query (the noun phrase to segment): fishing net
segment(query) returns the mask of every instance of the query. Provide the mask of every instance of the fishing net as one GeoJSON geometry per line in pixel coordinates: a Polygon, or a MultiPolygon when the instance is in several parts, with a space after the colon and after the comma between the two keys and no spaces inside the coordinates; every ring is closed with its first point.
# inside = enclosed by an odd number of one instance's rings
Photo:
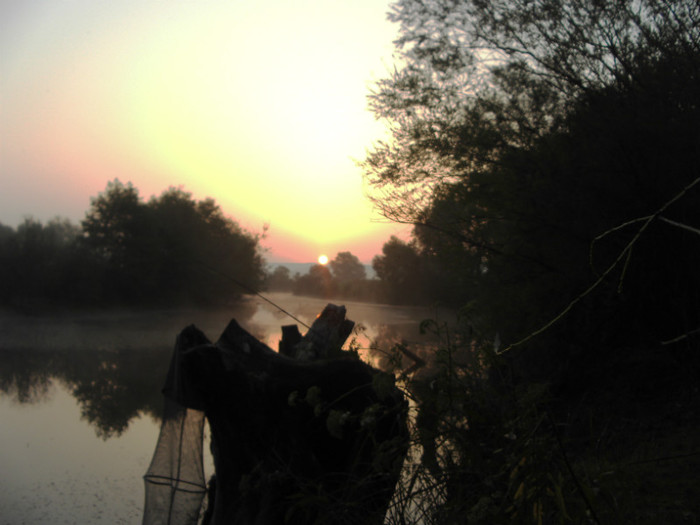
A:
{"type": "Polygon", "coordinates": [[[185,408],[168,399],[158,442],[150,465],[144,478],[146,494],[143,525],[196,525],[206,490],[203,467],[202,448],[204,413],[197,410],[185,408]]]}
{"type": "Polygon", "coordinates": [[[192,343],[178,339],[163,392],[165,396],[165,408],[159,437],[152,460],[145,476],[145,505],[142,525],[196,525],[198,520],[206,488],[203,465],[203,431],[205,416],[197,400],[190,399],[191,391],[183,381],[181,371],[182,356],[192,343]]]}

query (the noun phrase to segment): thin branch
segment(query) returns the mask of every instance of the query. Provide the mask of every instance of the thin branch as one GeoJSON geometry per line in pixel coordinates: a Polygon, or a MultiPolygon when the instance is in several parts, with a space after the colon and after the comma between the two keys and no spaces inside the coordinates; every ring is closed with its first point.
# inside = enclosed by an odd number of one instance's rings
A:
{"type": "Polygon", "coordinates": [[[688,338],[689,336],[697,334],[700,334],[700,327],[696,329],[688,332],[684,334],[669,340],[663,341],[659,344],[664,345],[668,345],[676,343],[688,338]]]}
{"type": "Polygon", "coordinates": [[[659,220],[667,223],[696,234],[700,235],[700,229],[678,222],[672,220],[665,217],[659,216],[659,220]]]}
{"type": "Polygon", "coordinates": [[[503,354],[516,347],[520,346],[549,329],[566,315],[582,300],[597,288],[613,271],[618,265],[628,254],[639,239],[655,219],[659,218],[661,214],[673,204],[680,199],[695,186],[700,184],[700,176],[691,182],[678,193],[663,205],[653,214],[643,218],[636,219],[625,224],[636,222],[643,220],[644,222],[631,240],[621,251],[616,258],[592,285],[591,285],[582,293],[571,301],[561,312],[548,322],[522,339],[510,345],[497,354],[503,354]]]}
{"type": "Polygon", "coordinates": [[[621,224],[611,228],[600,234],[593,239],[590,244],[589,253],[589,264],[592,270],[594,269],[593,254],[596,243],[612,233],[623,229],[633,224],[644,221],[648,221],[653,215],[649,215],[647,216],[641,217],[627,221],[621,224]]]}
{"type": "Polygon", "coordinates": [[[515,253],[509,254],[493,246],[475,240],[461,233],[450,230],[439,226],[431,222],[424,222],[413,220],[405,220],[387,217],[392,222],[400,224],[409,224],[415,226],[422,226],[444,234],[466,244],[472,248],[479,249],[489,253],[505,257],[511,257],[518,258],[532,262],[540,266],[549,271],[558,273],[558,270],[542,261],[526,255],[515,253]]]}
{"type": "Polygon", "coordinates": [[[666,456],[649,459],[636,461],[623,464],[623,466],[630,466],[648,463],[681,459],[685,459],[691,457],[699,456],[700,452],[693,452],[691,453],[682,454],[671,456],[666,456]]]}

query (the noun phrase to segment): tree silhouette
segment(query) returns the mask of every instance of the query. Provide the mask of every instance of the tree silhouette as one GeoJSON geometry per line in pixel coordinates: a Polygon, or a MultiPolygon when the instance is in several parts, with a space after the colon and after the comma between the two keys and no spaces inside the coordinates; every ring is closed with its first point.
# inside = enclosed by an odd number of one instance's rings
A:
{"type": "Polygon", "coordinates": [[[306,275],[299,275],[296,279],[294,285],[293,292],[298,295],[304,295],[317,297],[330,298],[334,296],[335,291],[335,287],[330,270],[325,265],[315,264],[310,267],[306,275]]]}
{"type": "Polygon", "coordinates": [[[382,249],[382,254],[374,257],[372,265],[379,279],[384,283],[388,301],[396,303],[416,303],[425,299],[424,289],[427,279],[421,258],[414,244],[407,243],[393,236],[385,243],[382,249]]]}
{"type": "Polygon", "coordinates": [[[263,279],[262,257],[259,251],[258,237],[245,232],[232,220],[225,217],[219,206],[211,198],[196,202],[190,194],[179,188],[171,188],[146,203],[141,202],[136,189],[130,184],[124,185],[116,180],[109,183],[105,191],[94,199],[83,223],[84,241],[90,252],[104,267],[104,284],[109,300],[135,304],[214,304],[232,301],[245,292],[258,290],[263,279]]]}
{"type": "Polygon", "coordinates": [[[291,272],[289,268],[285,266],[277,266],[272,273],[267,276],[267,289],[274,291],[291,291],[293,286],[293,281],[291,277],[291,272]]]}
{"type": "Polygon", "coordinates": [[[344,252],[339,252],[333,260],[329,263],[331,272],[333,276],[340,285],[344,286],[354,282],[360,281],[366,278],[366,271],[359,258],[348,251],[344,252]]]}
{"type": "Polygon", "coordinates": [[[43,308],[58,304],[74,304],[78,299],[78,288],[73,278],[73,266],[84,266],[79,257],[76,241],[80,230],[66,219],[54,218],[45,225],[31,218],[27,218],[15,230],[3,226],[0,238],[0,302],[21,309],[43,308]]]}
{"type": "MultiPolygon", "coordinates": [[[[591,472],[604,436],[623,435],[624,445],[638,451],[640,436],[619,424],[633,411],[656,413],[665,432],[667,411],[683,412],[696,423],[695,377],[700,373],[698,338],[700,331],[700,147],[700,14],[696,0],[623,0],[618,2],[535,0],[485,2],[480,0],[398,0],[389,17],[400,24],[397,67],[369,96],[375,115],[390,122],[391,140],[377,143],[364,162],[365,178],[377,189],[375,203],[388,219],[414,225],[412,248],[389,242],[374,267],[380,277],[402,283],[383,262],[394,250],[405,255],[394,260],[415,260],[422,273],[448,277],[464,318],[463,334],[448,333],[436,359],[445,359],[443,373],[411,385],[418,407],[417,425],[430,482],[437,482],[439,495],[425,521],[490,523],[540,521],[636,522],[641,520],[674,521],[645,501],[634,500],[630,506],[645,510],[626,513],[592,497],[576,472],[591,472]],[[471,362],[454,358],[457,338],[477,357],[471,362]],[[519,485],[513,466],[519,463],[532,468],[519,485]],[[568,498],[561,482],[550,483],[557,476],[572,480],[568,498]],[[543,494],[556,492],[560,501],[550,506],[543,494]],[[556,450],[566,467],[557,475],[556,450]],[[608,519],[598,520],[596,512],[605,511],[608,519]],[[595,460],[583,450],[596,448],[595,460]]],[[[625,491],[617,487],[605,498],[609,502],[625,491]]],[[[681,423],[670,433],[685,434],[681,423]]],[[[677,516],[689,502],[676,505],[677,516]]],[[[409,499],[406,509],[420,507],[409,499]]]]}
{"type": "MultiPolygon", "coordinates": [[[[392,220],[415,224],[416,252],[431,265],[450,279],[462,302],[478,301],[480,330],[513,343],[546,324],[598,278],[635,235],[635,223],[661,209],[669,199],[683,192],[683,198],[666,211],[670,222],[698,228],[697,187],[684,191],[699,175],[688,166],[698,166],[698,105],[700,57],[699,14],[691,1],[598,3],[585,0],[490,3],[472,1],[420,2],[404,0],[397,3],[390,17],[402,25],[398,46],[404,65],[380,83],[370,99],[376,114],[393,122],[393,142],[379,143],[363,164],[369,182],[384,190],[377,206],[392,220]]],[[[569,322],[568,340],[587,340],[593,325],[617,340],[652,336],[657,342],[699,327],[697,300],[697,242],[690,229],[673,228],[660,220],[648,227],[627,260],[579,306],[577,320],[569,322]],[[614,325],[625,319],[626,330],[614,325]]]]}
{"type": "Polygon", "coordinates": [[[226,216],[212,198],[195,201],[190,194],[179,188],[171,188],[144,203],[133,185],[115,180],[108,183],[106,189],[91,201],[91,205],[79,228],[64,219],[53,219],[45,225],[33,219],[27,219],[15,230],[0,224],[0,304],[27,310],[65,306],[163,305],[174,306],[189,304],[207,305],[228,304],[244,293],[258,290],[262,284],[264,271],[258,236],[245,231],[234,221],[226,216]]]}

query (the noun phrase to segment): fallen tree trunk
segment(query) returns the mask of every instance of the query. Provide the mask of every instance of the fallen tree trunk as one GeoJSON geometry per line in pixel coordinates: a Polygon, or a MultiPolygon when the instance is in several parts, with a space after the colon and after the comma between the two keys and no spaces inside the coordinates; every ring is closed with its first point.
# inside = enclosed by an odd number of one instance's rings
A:
{"type": "Polygon", "coordinates": [[[297,331],[287,329],[279,350],[297,359],[275,352],[252,336],[233,319],[215,345],[209,342],[204,334],[190,325],[178,337],[165,395],[184,407],[201,410],[209,421],[216,476],[213,504],[210,500],[206,521],[215,525],[234,523],[262,525],[287,523],[382,524],[398,478],[407,448],[406,404],[393,379],[357,359],[343,356],[340,348],[352,329],[352,322],[345,319],[345,308],[329,305],[303,339],[297,331]]]}

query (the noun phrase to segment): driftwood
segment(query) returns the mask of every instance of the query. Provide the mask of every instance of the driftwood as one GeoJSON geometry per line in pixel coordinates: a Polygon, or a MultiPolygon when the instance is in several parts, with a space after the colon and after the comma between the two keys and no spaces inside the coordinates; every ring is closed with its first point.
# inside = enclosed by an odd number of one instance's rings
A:
{"type": "Polygon", "coordinates": [[[382,524],[406,453],[407,434],[405,418],[406,404],[393,379],[355,358],[346,357],[340,348],[351,331],[353,323],[345,319],[345,308],[329,305],[304,337],[294,328],[285,326],[279,354],[264,345],[232,320],[215,345],[201,331],[190,325],[178,337],[166,395],[184,407],[203,411],[210,425],[212,450],[216,472],[205,522],[216,525],[235,523],[262,525],[287,523],[364,524],[382,524]]]}

